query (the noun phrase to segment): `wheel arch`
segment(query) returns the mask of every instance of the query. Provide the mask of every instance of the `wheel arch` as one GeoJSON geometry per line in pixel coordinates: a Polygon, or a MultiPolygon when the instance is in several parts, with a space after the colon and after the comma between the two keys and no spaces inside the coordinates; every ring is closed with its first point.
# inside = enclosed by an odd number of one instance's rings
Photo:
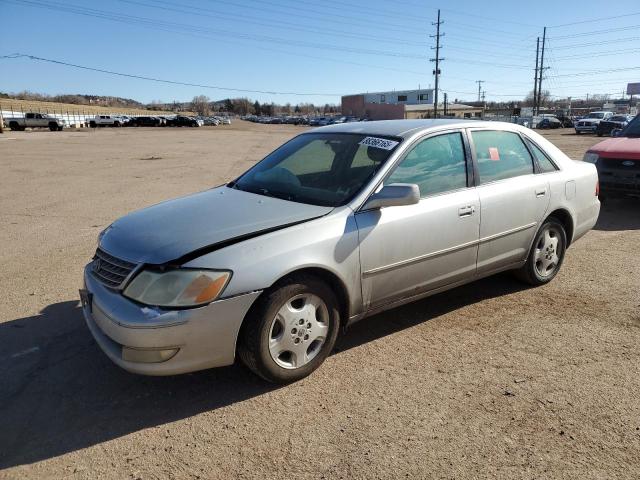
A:
{"type": "MultiPolygon", "coordinates": [[[[245,315],[238,330],[240,332],[244,326],[252,310],[260,305],[260,299],[266,291],[276,288],[282,282],[292,277],[308,275],[317,278],[327,285],[334,293],[337,299],[340,316],[340,330],[344,331],[348,322],[350,310],[349,303],[350,299],[347,287],[343,280],[335,273],[325,268],[313,266],[315,267],[302,267],[298,269],[290,271],[284,274],[276,280],[267,288],[263,292],[254,302],[245,315]]],[[[238,346],[236,340],[236,350],[238,346]]]]}
{"type": "Polygon", "coordinates": [[[574,223],[572,215],[566,209],[562,208],[558,208],[550,213],[546,218],[554,218],[560,222],[564,226],[567,238],[567,247],[569,247],[571,243],[573,238],[574,228],[574,223]]]}
{"type": "Polygon", "coordinates": [[[347,287],[343,280],[335,273],[325,268],[319,267],[304,267],[289,272],[281,277],[271,285],[270,289],[284,280],[294,276],[303,275],[309,275],[317,278],[324,282],[334,293],[338,301],[342,330],[346,326],[349,316],[349,295],[347,287]]]}

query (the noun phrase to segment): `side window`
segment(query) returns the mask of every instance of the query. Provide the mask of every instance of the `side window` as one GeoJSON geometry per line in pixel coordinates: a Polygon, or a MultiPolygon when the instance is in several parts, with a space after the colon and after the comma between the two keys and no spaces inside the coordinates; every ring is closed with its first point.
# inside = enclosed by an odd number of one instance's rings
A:
{"type": "Polygon", "coordinates": [[[467,180],[466,161],[462,137],[461,133],[451,133],[428,138],[415,145],[386,180],[384,184],[401,183],[418,184],[422,197],[467,187],[467,180]]]}
{"type": "Polygon", "coordinates": [[[533,161],[524,143],[517,133],[502,131],[473,131],[472,135],[478,166],[479,175],[481,184],[504,179],[525,175],[533,173],[533,161]]]}
{"type": "Polygon", "coordinates": [[[542,150],[530,141],[527,141],[542,173],[545,173],[557,171],[557,168],[542,150]]]}

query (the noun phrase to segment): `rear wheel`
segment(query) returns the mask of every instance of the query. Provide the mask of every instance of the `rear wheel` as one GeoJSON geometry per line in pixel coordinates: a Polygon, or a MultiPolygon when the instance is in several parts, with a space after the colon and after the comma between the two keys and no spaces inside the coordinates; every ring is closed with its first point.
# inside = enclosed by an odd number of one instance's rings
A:
{"type": "Polygon", "coordinates": [[[327,285],[313,276],[301,275],[288,278],[262,295],[250,312],[241,329],[238,348],[238,352],[242,362],[254,372],[269,381],[276,383],[290,383],[306,377],[322,364],[333,348],[338,333],[340,320],[336,296],[327,285]]]}
{"type": "Polygon", "coordinates": [[[52,122],[53,123],[49,123],[49,127],[50,131],[57,131],[58,127],[57,124],[52,122]]]}
{"type": "Polygon", "coordinates": [[[557,274],[562,264],[564,257],[567,243],[566,234],[564,227],[559,221],[552,217],[545,221],[539,230],[525,264],[516,273],[519,278],[527,283],[536,286],[543,285],[550,282],[557,274]]]}

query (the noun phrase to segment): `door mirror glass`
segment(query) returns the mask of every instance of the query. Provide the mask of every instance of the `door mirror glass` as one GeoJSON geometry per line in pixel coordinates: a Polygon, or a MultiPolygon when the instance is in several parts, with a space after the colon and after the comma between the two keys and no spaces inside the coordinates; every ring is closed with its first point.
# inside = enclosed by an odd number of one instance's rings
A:
{"type": "Polygon", "coordinates": [[[410,205],[417,204],[420,200],[420,191],[418,185],[414,184],[404,184],[396,183],[384,186],[379,192],[373,194],[362,207],[362,210],[368,210],[377,209],[385,207],[410,205]]]}

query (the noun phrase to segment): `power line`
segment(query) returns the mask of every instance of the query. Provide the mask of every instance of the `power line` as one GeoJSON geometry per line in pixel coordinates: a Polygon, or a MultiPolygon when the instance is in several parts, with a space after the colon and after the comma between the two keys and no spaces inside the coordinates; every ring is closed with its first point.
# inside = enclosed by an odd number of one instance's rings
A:
{"type": "Polygon", "coordinates": [[[169,84],[195,87],[209,89],[238,92],[243,93],[253,93],[277,95],[312,96],[341,96],[341,94],[335,93],[318,93],[284,92],[263,90],[243,89],[210,85],[185,82],[125,73],[109,70],[70,63],[58,60],[45,58],[27,54],[17,53],[0,58],[27,58],[32,60],[46,62],[75,68],[118,76],[137,79],[169,84]]]}
{"type": "Polygon", "coordinates": [[[606,44],[617,44],[629,41],[636,41],[640,40],[640,37],[624,37],[622,38],[612,39],[608,40],[604,40],[596,42],[584,43],[573,44],[556,46],[554,47],[556,50],[561,49],[568,49],[581,48],[591,46],[598,46],[606,44]]]}
{"type": "Polygon", "coordinates": [[[600,22],[608,20],[623,18],[627,18],[631,16],[636,16],[640,15],[640,12],[631,13],[599,18],[586,20],[567,23],[550,26],[549,28],[556,28],[569,26],[588,23],[600,22]]]}
{"type": "Polygon", "coordinates": [[[640,26],[635,25],[633,26],[627,26],[607,29],[590,31],[571,34],[559,36],[549,37],[554,40],[587,36],[603,34],[622,31],[635,30],[640,29],[640,26]]]}
{"type": "Polygon", "coordinates": [[[321,35],[360,39],[371,41],[372,40],[383,43],[391,43],[416,46],[426,46],[426,43],[412,42],[387,36],[381,37],[377,35],[360,34],[331,28],[323,28],[303,27],[298,23],[279,21],[276,23],[251,20],[256,17],[244,15],[240,16],[205,8],[186,5],[192,11],[181,8],[175,8],[172,3],[156,0],[156,2],[172,6],[155,5],[133,0],[118,0],[122,2],[145,7],[173,12],[183,13],[200,17],[204,16],[217,19],[224,18],[232,22],[236,22],[244,24],[252,24],[262,26],[269,28],[281,28],[285,26],[289,29],[317,34],[321,35]]]}
{"type": "Polygon", "coordinates": [[[298,41],[283,38],[252,34],[247,34],[224,30],[212,29],[179,23],[158,21],[142,17],[119,14],[93,9],[66,6],[61,4],[44,3],[33,0],[8,0],[42,8],[58,11],[65,11],[70,13],[124,23],[151,27],[164,26],[164,30],[175,31],[170,28],[177,28],[192,32],[214,33],[218,36],[227,35],[251,41],[265,42],[301,46],[312,48],[371,55],[385,56],[416,59],[424,59],[424,56],[409,53],[351,47],[321,43],[298,41]]]}

